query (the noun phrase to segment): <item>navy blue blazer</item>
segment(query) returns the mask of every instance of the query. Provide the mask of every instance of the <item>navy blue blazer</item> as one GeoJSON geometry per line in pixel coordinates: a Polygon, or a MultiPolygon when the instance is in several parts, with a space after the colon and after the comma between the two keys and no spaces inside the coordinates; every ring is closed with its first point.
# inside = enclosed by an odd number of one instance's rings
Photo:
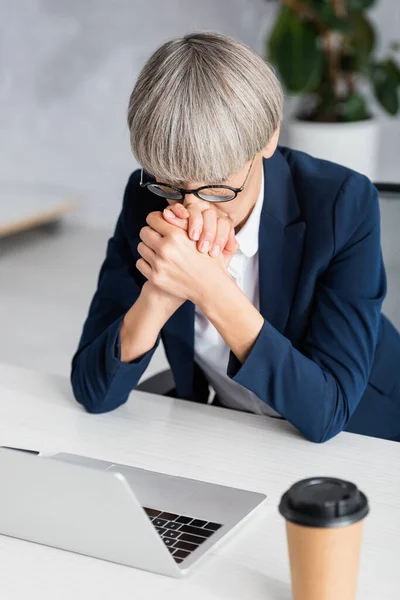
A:
{"type": "MultiPolygon", "coordinates": [[[[249,389],[291,423],[306,437],[315,442],[323,442],[344,430],[400,441],[400,335],[381,313],[381,307],[386,291],[386,280],[380,245],[380,215],[376,190],[367,178],[346,168],[282,147],[271,158],[264,161],[265,188],[259,235],[260,312],[264,318],[264,325],[246,361],[242,365],[231,352],[227,375],[249,389]]],[[[72,384],[76,398],[89,412],[98,413],[112,410],[124,403],[144,372],[161,338],[175,379],[177,397],[206,403],[208,396],[208,387],[204,375],[194,360],[194,305],[188,300],[166,323],[153,349],[132,363],[121,363],[119,352],[119,331],[124,315],[137,299],[145,279],[137,269],[139,234],[148,213],[166,208],[166,201],[139,187],[139,172],[135,171],[130,178],[125,193],[123,207],[113,236],[108,243],[107,253],[72,368],[72,384]]]]}

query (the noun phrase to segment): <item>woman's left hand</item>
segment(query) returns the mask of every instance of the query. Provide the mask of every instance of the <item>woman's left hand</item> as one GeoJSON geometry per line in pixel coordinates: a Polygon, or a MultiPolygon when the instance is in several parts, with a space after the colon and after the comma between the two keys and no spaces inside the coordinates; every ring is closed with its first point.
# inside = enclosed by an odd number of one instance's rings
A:
{"type": "Polygon", "coordinates": [[[136,266],[143,275],[161,289],[175,296],[189,300],[196,304],[208,293],[212,291],[215,282],[220,282],[221,278],[225,277],[229,278],[226,268],[224,259],[222,255],[218,258],[213,258],[206,254],[201,253],[197,250],[196,242],[189,239],[187,232],[180,228],[166,222],[161,212],[152,212],[147,217],[146,221],[148,225],[140,230],[141,241],[138,246],[138,251],[142,258],[137,261],[136,266]]]}
{"type": "Polygon", "coordinates": [[[166,221],[171,224],[187,231],[189,238],[197,242],[197,249],[202,252],[216,258],[222,255],[227,267],[233,255],[237,252],[239,245],[236,240],[234,226],[228,215],[214,205],[204,201],[201,201],[195,204],[190,204],[186,207],[179,203],[171,205],[163,211],[163,216],[166,221]]]}

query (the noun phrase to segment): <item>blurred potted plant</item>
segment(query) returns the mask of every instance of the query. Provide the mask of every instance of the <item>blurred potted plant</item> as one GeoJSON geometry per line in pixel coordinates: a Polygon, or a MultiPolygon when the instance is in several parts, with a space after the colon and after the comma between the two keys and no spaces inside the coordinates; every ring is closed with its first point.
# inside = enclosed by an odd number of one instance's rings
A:
{"type": "Polygon", "coordinates": [[[321,157],[346,165],[375,179],[378,145],[378,124],[371,111],[367,97],[369,83],[379,103],[389,115],[396,115],[399,110],[400,69],[395,55],[400,49],[399,43],[391,43],[390,54],[379,61],[374,54],[376,33],[366,13],[376,0],[281,0],[275,24],[267,40],[268,59],[276,68],[284,87],[288,93],[299,94],[301,98],[295,117],[290,125],[289,136],[291,146],[321,157]]]}

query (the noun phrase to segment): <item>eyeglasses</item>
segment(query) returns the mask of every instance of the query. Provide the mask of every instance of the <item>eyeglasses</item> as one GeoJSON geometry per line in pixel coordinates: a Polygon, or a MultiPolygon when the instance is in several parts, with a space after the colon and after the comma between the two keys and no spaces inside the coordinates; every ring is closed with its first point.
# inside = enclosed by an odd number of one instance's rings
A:
{"type": "Polygon", "coordinates": [[[247,174],[242,186],[239,188],[223,185],[213,185],[201,186],[200,188],[188,190],[176,187],[166,183],[158,182],[153,179],[146,181],[143,180],[145,170],[141,169],[141,174],[140,187],[147,187],[150,191],[159,196],[168,199],[180,202],[184,200],[186,194],[193,194],[200,199],[210,202],[226,202],[234,200],[240,192],[242,192],[247,182],[255,157],[254,157],[251,163],[247,174]]]}

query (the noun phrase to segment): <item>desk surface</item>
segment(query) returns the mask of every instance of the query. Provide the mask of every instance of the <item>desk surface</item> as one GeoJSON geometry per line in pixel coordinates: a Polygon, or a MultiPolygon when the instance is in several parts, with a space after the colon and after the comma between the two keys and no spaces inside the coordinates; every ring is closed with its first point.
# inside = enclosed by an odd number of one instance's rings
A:
{"type": "Polygon", "coordinates": [[[372,514],[366,519],[358,600],[396,600],[399,596],[400,520],[400,444],[345,433],[323,445],[314,445],[302,439],[288,424],[263,417],[134,392],[127,404],[112,413],[101,415],[87,415],[73,399],[66,379],[0,365],[0,445],[20,446],[48,452],[70,452],[266,493],[269,499],[263,509],[241,529],[206,558],[183,580],[175,580],[110,563],[10,538],[0,536],[0,589],[3,600],[38,599],[43,600],[140,599],[209,600],[214,599],[291,600],[284,523],[276,510],[280,496],[295,480],[314,475],[338,476],[352,480],[369,496],[372,514]]]}

